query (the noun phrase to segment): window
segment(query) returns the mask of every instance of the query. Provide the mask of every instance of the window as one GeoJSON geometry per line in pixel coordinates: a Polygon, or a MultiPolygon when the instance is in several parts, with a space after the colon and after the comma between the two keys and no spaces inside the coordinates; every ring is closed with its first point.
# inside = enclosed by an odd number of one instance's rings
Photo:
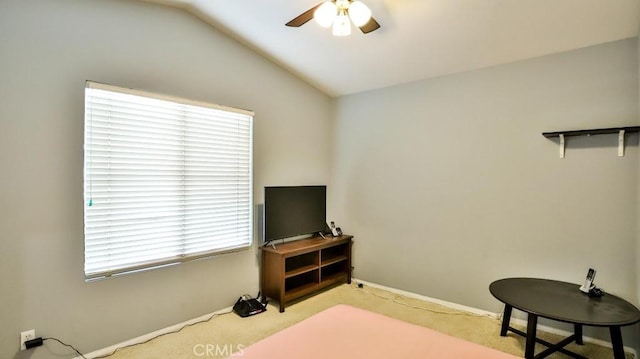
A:
{"type": "Polygon", "coordinates": [[[85,93],[84,200],[85,276],[87,280],[200,258],[247,247],[252,244],[252,112],[158,95],[91,82],[87,82],[85,93]]]}

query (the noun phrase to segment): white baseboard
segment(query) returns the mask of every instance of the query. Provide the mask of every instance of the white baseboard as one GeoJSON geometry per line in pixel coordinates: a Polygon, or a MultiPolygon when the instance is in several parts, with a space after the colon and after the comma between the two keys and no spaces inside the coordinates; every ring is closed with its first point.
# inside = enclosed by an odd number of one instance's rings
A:
{"type": "MultiPolygon", "coordinates": [[[[143,343],[152,339],[158,336],[177,331],[186,326],[207,320],[213,316],[228,313],[232,311],[232,307],[229,307],[189,320],[137,337],[93,352],[83,355],[89,359],[105,356],[113,354],[116,350],[130,346],[143,343]]],[[[81,359],[81,357],[77,356],[73,359],[81,359]]]]}
{"type": "Polygon", "coordinates": [[[429,297],[406,291],[377,284],[354,278],[351,280],[371,287],[380,289],[412,298],[421,300],[440,305],[453,309],[464,311],[479,315],[484,315],[496,318],[498,318],[498,314],[480,309],[462,305],[434,298],[429,297]]]}
{"type": "MultiPolygon", "coordinates": [[[[495,313],[442,300],[433,298],[410,292],[353,278],[353,282],[361,283],[365,285],[384,290],[411,298],[422,300],[450,308],[469,312],[474,314],[485,315],[498,319],[501,313],[495,313]]],[[[537,330],[540,331],[567,337],[573,334],[573,333],[544,325],[537,325],[537,330]]],[[[586,336],[584,336],[582,341],[610,348],[612,348],[612,344],[607,341],[586,336]]],[[[526,320],[516,318],[512,318],[510,322],[525,327],[527,324],[526,320]]],[[[633,355],[633,358],[638,358],[636,350],[625,345],[624,349],[626,353],[633,355]]]]}
{"type": "MultiPolygon", "coordinates": [[[[203,321],[215,315],[224,314],[232,311],[232,307],[228,307],[223,309],[180,323],[125,341],[84,355],[89,359],[110,355],[119,349],[145,342],[158,336],[180,330],[184,326],[203,321]]],[[[499,314],[434,298],[429,297],[414,293],[369,282],[362,280],[353,278],[353,281],[359,283],[375,288],[381,289],[404,296],[429,302],[447,307],[453,309],[464,311],[479,315],[483,315],[498,318],[499,314]]],[[[574,333],[572,333],[543,325],[537,325],[537,330],[566,337],[574,333]]],[[[606,341],[584,336],[583,341],[610,348],[612,347],[611,343],[606,341]]],[[[526,327],[526,321],[521,319],[512,318],[511,322],[526,327]]],[[[625,352],[632,354],[634,358],[638,358],[636,351],[632,348],[624,346],[625,352]]],[[[82,359],[78,356],[73,359],[82,359]]]]}

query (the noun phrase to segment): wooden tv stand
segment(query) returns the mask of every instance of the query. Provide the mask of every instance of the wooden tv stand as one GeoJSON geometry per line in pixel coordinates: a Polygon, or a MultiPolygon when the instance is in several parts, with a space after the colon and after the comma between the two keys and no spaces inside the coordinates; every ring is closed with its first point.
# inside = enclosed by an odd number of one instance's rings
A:
{"type": "Polygon", "coordinates": [[[351,283],[351,249],[353,236],[344,235],[337,237],[314,237],[278,244],[262,247],[261,280],[260,286],[262,302],[266,304],[267,296],[279,302],[280,312],[284,312],[285,306],[288,302],[332,285],[343,283],[351,283]]]}

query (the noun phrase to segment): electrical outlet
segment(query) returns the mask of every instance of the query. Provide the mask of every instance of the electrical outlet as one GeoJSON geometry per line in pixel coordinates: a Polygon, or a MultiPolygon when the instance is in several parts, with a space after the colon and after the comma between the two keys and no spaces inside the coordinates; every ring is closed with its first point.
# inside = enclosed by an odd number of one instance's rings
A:
{"type": "Polygon", "coordinates": [[[23,332],[20,333],[20,350],[26,350],[25,342],[36,338],[35,331],[34,329],[23,332]]]}

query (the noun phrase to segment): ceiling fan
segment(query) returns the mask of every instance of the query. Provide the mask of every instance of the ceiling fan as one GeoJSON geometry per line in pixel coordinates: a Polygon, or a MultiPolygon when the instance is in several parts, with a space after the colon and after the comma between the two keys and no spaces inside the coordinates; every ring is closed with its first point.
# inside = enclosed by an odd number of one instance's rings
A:
{"type": "Polygon", "coordinates": [[[377,30],[380,26],[376,20],[371,16],[371,11],[365,4],[360,1],[355,0],[332,0],[321,3],[306,11],[286,24],[286,26],[294,27],[298,27],[308,22],[313,18],[323,27],[328,27],[333,26],[333,35],[338,36],[346,36],[351,34],[351,22],[361,30],[365,34],[377,30]]]}

